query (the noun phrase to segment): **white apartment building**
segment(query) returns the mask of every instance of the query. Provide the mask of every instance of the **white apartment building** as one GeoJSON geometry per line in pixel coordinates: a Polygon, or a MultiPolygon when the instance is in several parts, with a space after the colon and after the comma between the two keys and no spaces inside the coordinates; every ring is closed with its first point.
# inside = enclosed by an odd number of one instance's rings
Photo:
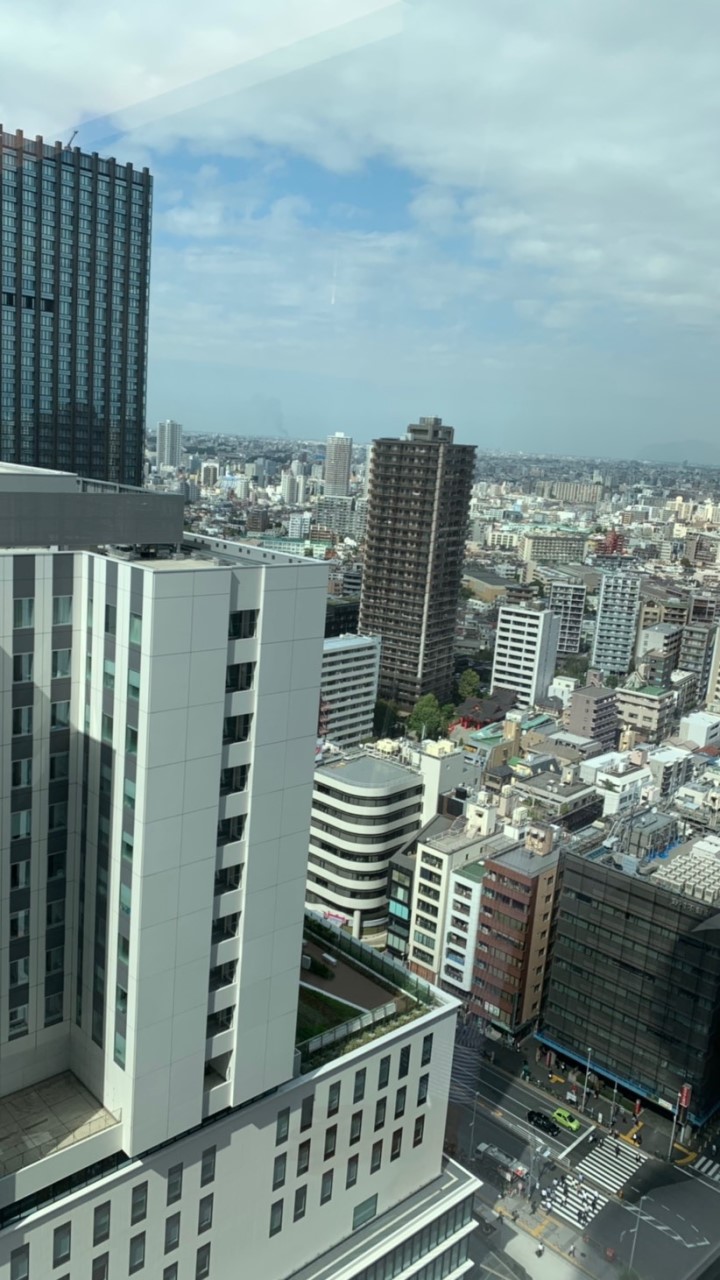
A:
{"type": "Polygon", "coordinates": [[[491,687],[493,692],[502,688],[516,692],[518,707],[533,706],[546,695],[554,673],[558,645],[559,625],[557,617],[549,610],[539,610],[523,604],[500,607],[494,653],[491,687]]]}
{"type": "Polygon", "coordinates": [[[324,473],[324,494],[328,497],[343,497],[348,494],[352,460],[353,439],[339,432],[327,437],[324,473]]]}
{"type": "Polygon", "coordinates": [[[550,610],[559,618],[558,654],[577,654],[580,649],[586,594],[586,584],[562,580],[555,580],[550,583],[547,602],[550,610]]]}
{"type": "Polygon", "coordinates": [[[591,665],[606,675],[625,675],[630,669],[635,646],[639,607],[639,597],[640,579],[635,575],[622,572],[603,573],[599,598],[595,633],[592,650],[591,665]]]}
{"type": "Polygon", "coordinates": [[[387,924],[387,879],[389,860],[421,827],[423,781],[418,771],[367,752],[358,751],[329,758],[315,770],[312,804],[306,902],[308,908],[351,926],[354,937],[377,932],[387,924]]]}
{"type": "Polygon", "coordinates": [[[15,1280],[109,1280],[136,1272],[168,1280],[223,1280],[236,1275],[239,1250],[249,1273],[267,1280],[359,1277],[377,1259],[444,1257],[437,1275],[464,1275],[474,1179],[443,1161],[442,1144],[456,1005],[436,992],[419,995],[414,1020],[397,1027],[389,1007],[376,1039],[359,1046],[339,1029],[337,1052],[320,1062],[295,1041],[327,569],[316,562],[182,532],[182,499],[93,489],[92,481],[0,465],[0,796],[0,887],[6,944],[0,974],[0,1274],[15,1280]],[[159,558],[143,559],[141,545],[153,545],[159,558]],[[402,1204],[419,1195],[417,1217],[402,1204]],[[381,1235],[372,1221],[387,1214],[381,1235]]]}
{"type": "Polygon", "coordinates": [[[159,469],[166,468],[176,470],[180,467],[182,452],[182,425],[172,420],[165,420],[158,423],[157,428],[157,465],[159,469]]]}
{"type": "Polygon", "coordinates": [[[322,659],[319,736],[338,748],[353,747],[372,738],[374,715],[379,676],[381,641],[379,636],[359,636],[351,634],[324,639],[322,659]]]}
{"type": "Polygon", "coordinates": [[[439,979],[443,986],[452,988],[453,993],[464,1000],[468,999],[472,991],[484,872],[483,861],[474,861],[451,873],[447,909],[446,930],[439,979]]]}

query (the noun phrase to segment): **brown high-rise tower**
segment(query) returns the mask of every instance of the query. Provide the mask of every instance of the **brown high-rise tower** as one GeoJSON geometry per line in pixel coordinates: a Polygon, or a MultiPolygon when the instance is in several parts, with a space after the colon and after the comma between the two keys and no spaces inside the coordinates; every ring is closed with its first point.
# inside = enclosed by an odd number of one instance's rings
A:
{"type": "Polygon", "coordinates": [[[379,634],[382,638],[379,694],[409,709],[422,694],[435,693],[441,703],[449,699],[452,684],[454,640],[476,448],[453,443],[453,429],[437,418],[424,418],[408,427],[406,439],[376,439],[372,449],[359,631],[365,634],[379,634]]]}

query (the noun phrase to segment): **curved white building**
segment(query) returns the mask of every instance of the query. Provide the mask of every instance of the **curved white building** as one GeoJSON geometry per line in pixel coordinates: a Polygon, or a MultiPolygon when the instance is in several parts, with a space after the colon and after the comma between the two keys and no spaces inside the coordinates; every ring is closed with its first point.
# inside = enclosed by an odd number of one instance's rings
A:
{"type": "Polygon", "coordinates": [[[423,783],[422,775],[413,768],[359,752],[341,756],[316,768],[313,792],[306,901],[310,909],[323,912],[339,923],[351,922],[354,936],[359,937],[384,927],[387,920],[387,877],[389,860],[421,826],[423,783]]]}

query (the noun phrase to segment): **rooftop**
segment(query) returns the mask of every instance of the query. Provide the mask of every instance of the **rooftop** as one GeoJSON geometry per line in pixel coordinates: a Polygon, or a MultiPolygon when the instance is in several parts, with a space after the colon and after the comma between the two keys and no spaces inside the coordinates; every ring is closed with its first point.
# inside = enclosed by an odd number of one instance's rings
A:
{"type": "Polygon", "coordinates": [[[585,686],[574,691],[572,695],[573,698],[581,696],[588,700],[602,700],[615,697],[616,690],[612,688],[604,686],[585,686]]]}
{"type": "Polygon", "coordinates": [[[119,1119],[104,1108],[71,1072],[66,1072],[0,1098],[0,1178],[9,1175],[119,1123],[119,1119]]]}
{"type": "Polygon", "coordinates": [[[390,787],[400,787],[409,788],[421,782],[421,775],[407,766],[366,753],[360,752],[356,754],[346,754],[318,765],[315,771],[315,779],[323,779],[336,784],[340,778],[349,785],[367,789],[384,789],[390,787]]]}
{"type": "Polygon", "coordinates": [[[516,871],[521,874],[532,877],[536,876],[557,864],[559,857],[559,849],[553,849],[544,855],[531,850],[520,844],[516,844],[514,847],[498,855],[495,859],[503,866],[516,871]]]}

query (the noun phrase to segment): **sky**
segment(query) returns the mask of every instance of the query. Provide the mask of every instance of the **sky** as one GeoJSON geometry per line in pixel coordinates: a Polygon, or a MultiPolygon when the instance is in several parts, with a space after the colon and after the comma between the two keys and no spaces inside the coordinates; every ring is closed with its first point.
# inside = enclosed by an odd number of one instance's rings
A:
{"type": "Polygon", "coordinates": [[[720,458],[718,325],[720,318],[720,5],[714,0],[491,0],[270,0],[124,0],[122,8],[79,0],[0,0],[0,117],[6,130],[68,140],[150,169],[155,176],[147,421],[173,416],[189,429],[318,438],[340,429],[360,440],[400,433],[420,415],[439,415],[455,426],[458,439],[485,448],[633,457],[697,441],[720,458]]]}

